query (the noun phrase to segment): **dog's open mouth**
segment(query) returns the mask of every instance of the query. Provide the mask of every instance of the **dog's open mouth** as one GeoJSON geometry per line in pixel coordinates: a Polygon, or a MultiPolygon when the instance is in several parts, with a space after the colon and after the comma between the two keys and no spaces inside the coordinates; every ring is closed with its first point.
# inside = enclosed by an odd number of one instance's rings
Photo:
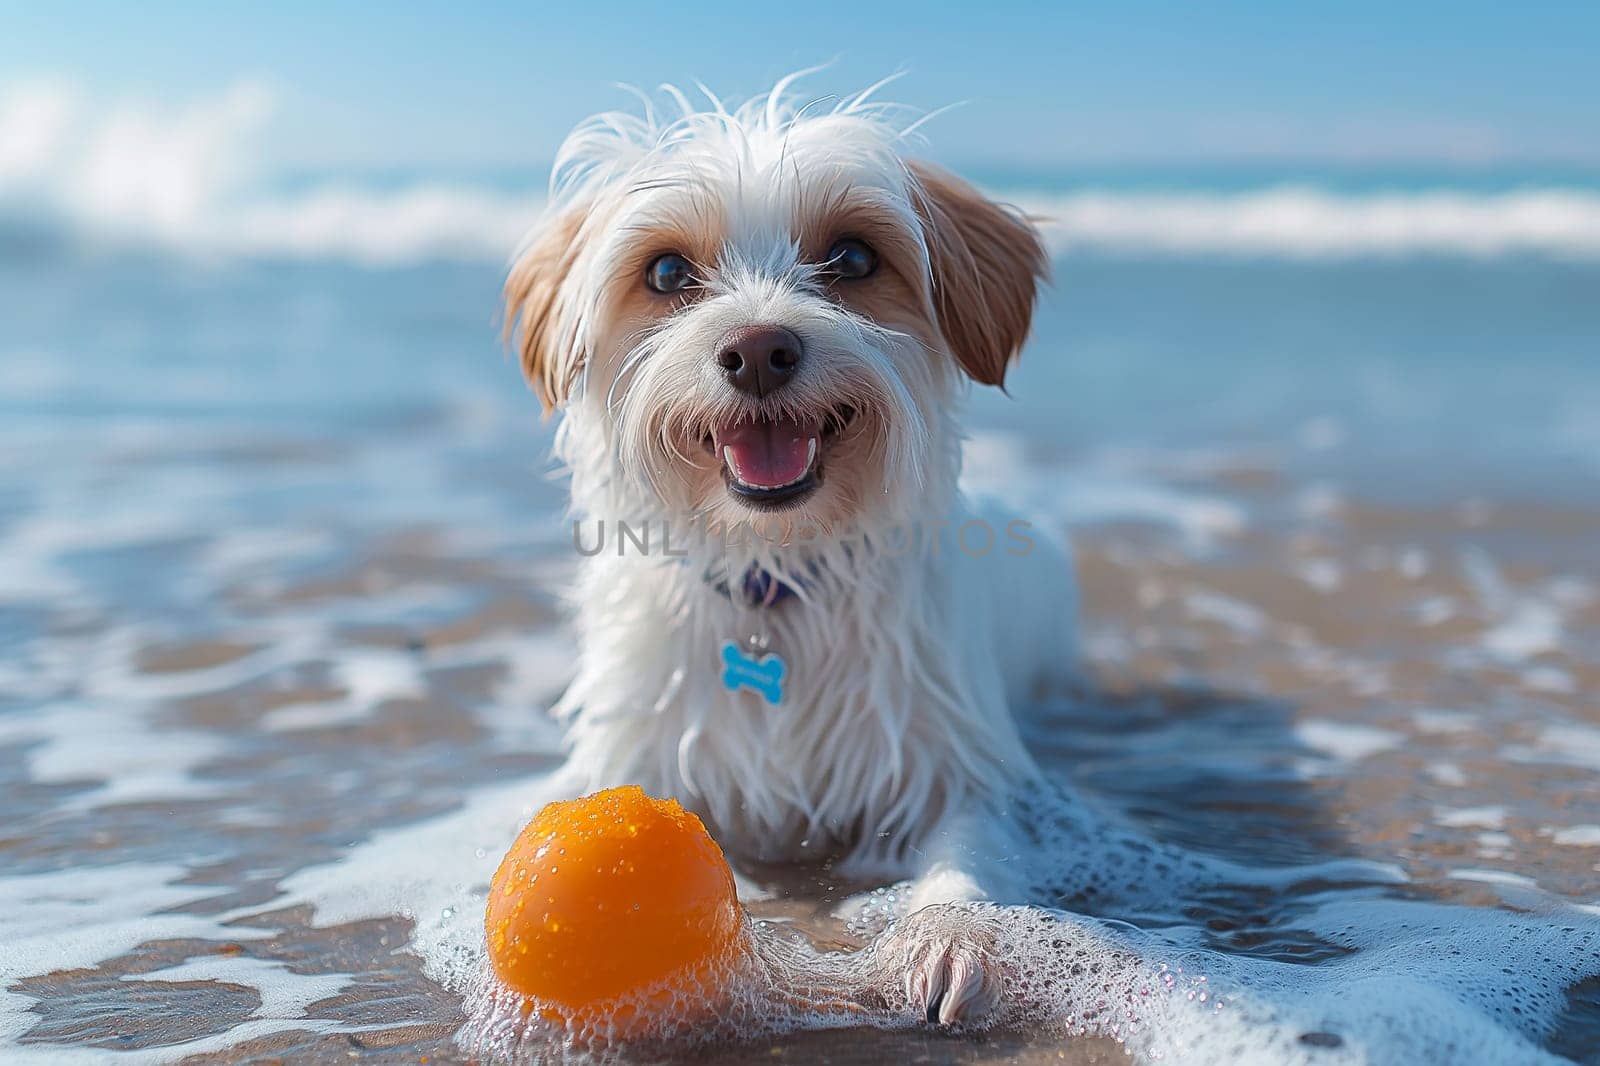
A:
{"type": "Polygon", "coordinates": [[[746,416],[714,428],[706,443],[721,462],[729,491],[758,508],[782,508],[809,496],[822,482],[822,458],[827,443],[853,419],[853,410],[841,409],[819,418],[762,415],[746,416]]]}

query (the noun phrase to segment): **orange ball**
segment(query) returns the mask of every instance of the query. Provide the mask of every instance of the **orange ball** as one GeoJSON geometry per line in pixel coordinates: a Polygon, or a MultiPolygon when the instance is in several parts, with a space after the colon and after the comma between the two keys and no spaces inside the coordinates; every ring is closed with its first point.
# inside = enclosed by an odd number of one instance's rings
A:
{"type": "Polygon", "coordinates": [[[500,980],[515,991],[576,1012],[631,993],[664,985],[672,991],[692,991],[710,967],[733,956],[742,921],[730,868],[699,819],[674,800],[653,799],[637,786],[625,786],[545,806],[523,830],[493,877],[486,916],[490,960],[500,980]]]}

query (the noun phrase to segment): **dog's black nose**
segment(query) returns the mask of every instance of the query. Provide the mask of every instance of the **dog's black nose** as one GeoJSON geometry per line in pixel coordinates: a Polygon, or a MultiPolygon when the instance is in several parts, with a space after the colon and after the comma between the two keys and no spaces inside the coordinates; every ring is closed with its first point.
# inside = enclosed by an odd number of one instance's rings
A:
{"type": "Polygon", "coordinates": [[[773,326],[745,326],[734,330],[724,337],[717,358],[730,383],[739,390],[759,398],[769,394],[786,384],[795,375],[802,353],[801,340],[790,330],[773,326]]]}

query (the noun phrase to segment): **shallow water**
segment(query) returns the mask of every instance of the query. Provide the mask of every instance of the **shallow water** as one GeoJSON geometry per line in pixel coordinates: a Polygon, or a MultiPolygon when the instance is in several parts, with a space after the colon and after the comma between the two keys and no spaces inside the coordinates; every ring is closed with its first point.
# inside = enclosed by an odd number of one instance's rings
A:
{"type": "MultiPolygon", "coordinates": [[[[572,654],[555,592],[572,559],[560,485],[545,476],[548,432],[493,338],[495,266],[359,267],[186,262],[50,246],[0,263],[0,1044],[6,1061],[75,1061],[89,1047],[135,1062],[263,1057],[454,1061],[486,876],[558,760],[559,737],[541,713],[561,688],[572,654]]],[[[1405,885],[1327,883],[1284,894],[1226,884],[1140,908],[1064,899],[1073,913],[1131,923],[1098,927],[1138,964],[1198,959],[1249,1033],[1285,1032],[1308,1061],[1410,1061],[1462,1051],[1600,1062],[1600,987],[1593,979],[1539,1000],[1530,985],[1587,961],[1578,945],[1600,893],[1600,457],[1599,266],[1516,259],[1299,263],[1081,257],[1063,262],[1011,398],[975,397],[968,482],[1041,513],[1078,547],[1093,684],[1024,709],[1029,740],[1062,781],[1168,845],[1253,868],[1352,857],[1397,865],[1405,885]],[[1386,1031],[1356,990],[1377,988],[1417,1018],[1386,1031]],[[1535,1020],[1496,1016],[1476,990],[1543,1013],[1535,1020]],[[1329,1026],[1292,1028],[1309,1002],[1329,1026]],[[1428,936],[1400,933],[1413,913],[1428,936]]],[[[1041,1011],[1002,1031],[960,1040],[907,1031],[781,1034],[722,1054],[838,1061],[1118,1061],[1118,1040],[1041,1011]]],[[[847,891],[819,870],[746,870],[750,911],[827,948],[859,942],[830,910],[847,891]]],[[[1229,1057],[1178,1007],[1147,1011],[1141,1034],[1116,1033],[1146,1059],[1188,1040],[1198,1062],[1229,1057]]]]}

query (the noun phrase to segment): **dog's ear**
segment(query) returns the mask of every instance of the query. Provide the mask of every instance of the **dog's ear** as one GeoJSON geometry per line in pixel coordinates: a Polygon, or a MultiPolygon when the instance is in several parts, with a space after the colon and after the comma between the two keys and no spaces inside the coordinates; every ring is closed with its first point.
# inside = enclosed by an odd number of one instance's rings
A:
{"type": "Polygon", "coordinates": [[[1038,283],[1048,275],[1048,259],[1036,228],[1016,210],[993,202],[963,180],[924,162],[909,163],[913,180],[912,195],[923,224],[930,260],[934,304],[941,330],[958,362],[969,376],[983,384],[1002,386],[1007,368],[1025,341],[1032,319],[1038,283]]]}
{"type": "Polygon", "coordinates": [[[590,212],[585,204],[574,204],[564,208],[542,221],[511,269],[504,288],[504,318],[506,339],[518,350],[523,370],[547,415],[567,399],[582,363],[582,354],[574,350],[577,342],[571,308],[566,306],[565,284],[581,249],[581,232],[590,212]]]}

